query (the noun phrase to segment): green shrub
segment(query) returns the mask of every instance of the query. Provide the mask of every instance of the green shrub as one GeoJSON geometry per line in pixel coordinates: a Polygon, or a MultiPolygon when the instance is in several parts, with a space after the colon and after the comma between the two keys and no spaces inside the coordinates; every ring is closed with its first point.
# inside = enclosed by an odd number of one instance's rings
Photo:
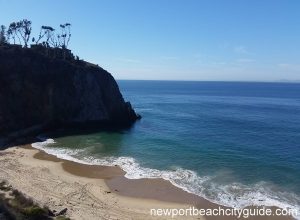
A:
{"type": "Polygon", "coordinates": [[[49,212],[43,208],[39,207],[35,205],[33,206],[27,207],[22,210],[23,214],[27,216],[28,217],[36,219],[40,217],[44,217],[49,212]]]}
{"type": "Polygon", "coordinates": [[[34,206],[33,205],[34,203],[32,199],[27,197],[22,193],[19,191],[14,189],[11,194],[15,197],[14,199],[16,204],[17,203],[22,207],[34,206]]]}
{"type": "Polygon", "coordinates": [[[63,216],[58,216],[54,219],[57,220],[70,220],[70,218],[63,216]]]}

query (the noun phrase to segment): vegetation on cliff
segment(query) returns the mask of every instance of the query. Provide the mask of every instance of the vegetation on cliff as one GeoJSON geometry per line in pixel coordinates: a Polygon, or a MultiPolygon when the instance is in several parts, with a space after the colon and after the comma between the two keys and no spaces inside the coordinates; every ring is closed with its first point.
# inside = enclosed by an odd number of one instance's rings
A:
{"type": "Polygon", "coordinates": [[[51,219],[56,220],[66,220],[70,219],[65,216],[66,212],[66,208],[59,212],[52,211],[47,207],[42,207],[36,203],[30,198],[21,192],[17,190],[12,188],[7,182],[3,181],[0,184],[0,219],[5,220],[51,220],[51,219]]]}
{"type": "Polygon", "coordinates": [[[25,19],[19,21],[10,23],[8,27],[1,25],[0,36],[0,45],[10,44],[14,44],[18,43],[20,45],[24,46],[25,48],[29,47],[30,39],[34,45],[41,45],[45,47],[51,47],[58,48],[67,49],[71,36],[71,23],[60,24],[60,31],[57,33],[53,27],[49,26],[42,26],[39,33],[38,37],[32,37],[32,21],[25,19]]]}
{"type": "MultiPolygon", "coordinates": [[[[8,46],[16,48],[31,48],[39,51],[44,53],[44,55],[58,56],[58,57],[63,59],[70,58],[74,59],[74,56],[68,48],[69,43],[71,38],[71,23],[60,24],[58,33],[52,26],[41,26],[40,31],[38,37],[32,37],[32,22],[26,19],[24,19],[19,21],[10,23],[7,29],[6,25],[1,25],[0,34],[0,46],[8,46]],[[31,40],[32,44],[29,44],[31,40]]],[[[75,59],[79,60],[78,55],[75,59]]]]}

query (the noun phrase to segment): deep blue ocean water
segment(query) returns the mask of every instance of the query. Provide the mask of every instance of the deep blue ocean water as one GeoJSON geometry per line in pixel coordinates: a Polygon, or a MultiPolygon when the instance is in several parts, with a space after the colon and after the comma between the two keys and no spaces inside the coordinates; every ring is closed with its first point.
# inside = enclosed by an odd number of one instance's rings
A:
{"type": "Polygon", "coordinates": [[[300,207],[300,84],[292,83],[203,82],[156,81],[118,81],[122,93],[125,99],[131,102],[136,111],[143,116],[142,120],[136,123],[132,129],[118,132],[100,132],[87,135],[68,136],[34,145],[62,158],[75,160],[83,163],[106,164],[117,164],[127,171],[127,178],[150,178],[161,177],[169,180],[174,184],[188,191],[202,196],[217,203],[238,207],[249,205],[277,205],[281,207],[300,207]]]}

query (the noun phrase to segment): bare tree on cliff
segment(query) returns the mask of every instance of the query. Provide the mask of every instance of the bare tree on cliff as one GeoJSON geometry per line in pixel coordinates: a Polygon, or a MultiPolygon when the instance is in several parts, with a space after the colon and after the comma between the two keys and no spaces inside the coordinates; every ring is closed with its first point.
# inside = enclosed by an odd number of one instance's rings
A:
{"type": "Polygon", "coordinates": [[[16,37],[18,38],[20,45],[21,43],[21,41],[19,36],[18,35],[18,26],[19,24],[15,22],[12,22],[9,26],[7,33],[10,39],[11,36],[13,40],[14,45],[15,43],[16,45],[16,37]]]}
{"type": "Polygon", "coordinates": [[[42,26],[40,32],[38,39],[36,40],[36,44],[39,44],[39,41],[45,37],[46,37],[46,41],[45,42],[48,47],[50,46],[48,45],[52,42],[50,42],[52,37],[53,37],[55,29],[49,26],[42,26]]]}
{"type": "Polygon", "coordinates": [[[66,24],[62,24],[60,25],[61,31],[61,35],[59,37],[60,45],[62,48],[63,49],[67,49],[71,36],[70,30],[71,24],[69,23],[64,23],[66,24]]]}
{"type": "Polygon", "coordinates": [[[17,30],[22,38],[24,43],[25,48],[29,47],[28,46],[28,44],[30,37],[30,36],[32,29],[31,24],[32,22],[26,19],[24,19],[18,22],[17,23],[17,30]]]}
{"type": "Polygon", "coordinates": [[[6,33],[6,27],[3,25],[1,25],[0,36],[0,45],[7,44],[6,33]]]}

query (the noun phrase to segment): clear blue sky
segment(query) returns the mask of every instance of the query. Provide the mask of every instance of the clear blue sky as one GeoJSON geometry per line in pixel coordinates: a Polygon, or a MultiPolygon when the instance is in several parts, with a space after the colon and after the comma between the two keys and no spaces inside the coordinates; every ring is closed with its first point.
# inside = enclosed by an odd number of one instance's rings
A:
{"type": "Polygon", "coordinates": [[[72,23],[72,36],[70,46],[73,51],[85,60],[96,63],[111,72],[118,79],[156,79],[179,80],[211,80],[276,81],[281,80],[300,81],[300,1],[296,0],[174,0],[72,0],[26,0],[22,1],[10,0],[0,0],[0,23],[8,26],[10,22],[25,18],[32,20],[36,36],[41,25],[49,25],[55,28],[61,23],[68,22],[72,23]]]}

